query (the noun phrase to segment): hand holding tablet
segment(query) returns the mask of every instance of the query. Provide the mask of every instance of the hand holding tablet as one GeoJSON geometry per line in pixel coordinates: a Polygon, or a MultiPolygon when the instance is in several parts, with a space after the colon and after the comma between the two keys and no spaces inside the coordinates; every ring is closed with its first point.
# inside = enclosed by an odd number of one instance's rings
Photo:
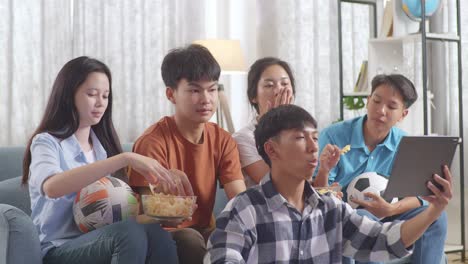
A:
{"type": "Polygon", "coordinates": [[[433,191],[426,186],[429,181],[435,186],[443,187],[438,181],[434,179],[434,174],[444,177],[445,173],[443,169],[444,164],[450,167],[457,147],[460,142],[458,137],[438,136],[422,136],[414,137],[406,136],[401,139],[393,164],[392,170],[387,187],[383,195],[384,199],[389,199],[395,197],[422,196],[433,195],[433,191]]]}

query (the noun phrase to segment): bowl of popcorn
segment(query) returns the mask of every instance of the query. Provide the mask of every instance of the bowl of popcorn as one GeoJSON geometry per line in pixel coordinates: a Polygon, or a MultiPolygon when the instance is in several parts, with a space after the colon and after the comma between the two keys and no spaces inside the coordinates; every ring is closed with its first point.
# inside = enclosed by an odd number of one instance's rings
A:
{"type": "Polygon", "coordinates": [[[191,217],[194,211],[195,206],[196,202],[196,196],[179,196],[171,195],[160,193],[156,193],[152,195],[142,195],[142,202],[144,214],[150,217],[154,218],[158,220],[182,220],[191,217]]]}

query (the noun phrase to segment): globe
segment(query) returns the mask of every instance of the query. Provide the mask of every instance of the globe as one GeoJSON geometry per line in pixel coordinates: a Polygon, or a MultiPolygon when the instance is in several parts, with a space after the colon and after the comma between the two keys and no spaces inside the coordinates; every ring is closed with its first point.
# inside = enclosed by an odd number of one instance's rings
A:
{"type": "MultiPolygon", "coordinates": [[[[422,12],[421,9],[421,4],[422,0],[402,0],[402,8],[406,15],[411,19],[416,21],[420,21],[422,12]]],[[[425,13],[426,17],[429,17],[433,15],[437,10],[440,5],[440,0],[425,0],[425,13]]]]}

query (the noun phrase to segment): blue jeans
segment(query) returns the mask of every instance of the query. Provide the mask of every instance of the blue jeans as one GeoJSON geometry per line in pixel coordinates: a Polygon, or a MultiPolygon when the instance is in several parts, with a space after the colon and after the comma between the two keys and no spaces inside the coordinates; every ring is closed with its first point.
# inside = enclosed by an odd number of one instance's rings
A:
{"type": "Polygon", "coordinates": [[[133,221],[125,221],[106,226],[82,235],[76,238],[48,251],[43,260],[43,264],[68,263],[66,264],[83,263],[110,263],[114,264],[121,263],[178,263],[176,246],[169,233],[162,229],[159,224],[139,224],[133,221]]]}
{"type": "MultiPolygon", "coordinates": [[[[444,211],[441,216],[434,222],[414,244],[413,253],[411,256],[411,263],[416,264],[437,264],[441,263],[442,258],[444,255],[444,245],[447,233],[447,216],[444,211]]],[[[415,216],[427,208],[427,206],[420,206],[422,207],[415,208],[393,218],[391,220],[408,220],[415,216]]],[[[367,216],[368,218],[377,221],[381,221],[365,209],[356,209],[359,215],[367,216]]],[[[342,263],[345,264],[353,263],[354,260],[343,256],[342,263]]],[[[364,262],[355,261],[356,264],[364,262]]],[[[374,264],[379,262],[366,262],[374,264]]],[[[385,219],[382,220],[386,223],[385,219]]]]}
{"type": "Polygon", "coordinates": [[[41,263],[41,257],[42,259],[38,233],[30,217],[20,209],[6,204],[0,204],[0,263],[20,263],[37,264],[41,263]]]}

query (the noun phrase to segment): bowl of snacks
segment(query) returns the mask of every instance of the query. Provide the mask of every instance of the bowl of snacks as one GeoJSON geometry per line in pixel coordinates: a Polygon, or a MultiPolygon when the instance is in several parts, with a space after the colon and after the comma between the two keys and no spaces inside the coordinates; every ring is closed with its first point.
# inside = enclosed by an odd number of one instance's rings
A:
{"type": "Polygon", "coordinates": [[[196,201],[197,196],[179,196],[171,195],[160,193],[156,193],[152,195],[142,195],[142,202],[144,214],[157,220],[164,221],[170,221],[172,220],[177,221],[186,219],[192,216],[195,207],[196,201]]]}
{"type": "Polygon", "coordinates": [[[332,194],[336,196],[341,192],[341,186],[339,185],[330,185],[332,186],[320,187],[314,187],[315,190],[321,195],[332,194]]]}

